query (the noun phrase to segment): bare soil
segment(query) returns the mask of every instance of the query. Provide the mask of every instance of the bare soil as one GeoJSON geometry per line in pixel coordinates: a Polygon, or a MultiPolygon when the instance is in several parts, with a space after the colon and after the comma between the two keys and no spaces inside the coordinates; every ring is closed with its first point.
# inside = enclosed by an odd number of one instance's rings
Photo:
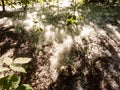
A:
{"type": "MultiPolygon", "coordinates": [[[[62,74],[58,73],[58,77],[55,81],[51,76],[50,67],[50,62],[49,60],[51,56],[55,54],[55,53],[50,51],[55,47],[53,47],[53,43],[42,43],[39,48],[37,48],[33,47],[31,42],[29,36],[27,35],[25,30],[20,31],[22,32],[17,32],[15,27],[13,26],[9,26],[5,27],[4,24],[0,26],[0,57],[8,54],[8,56],[13,58],[20,57],[31,57],[33,60],[29,63],[29,67],[27,71],[28,73],[24,75],[21,75],[22,79],[21,83],[27,83],[31,85],[34,89],[35,90],[120,90],[120,17],[119,19],[120,14],[119,12],[115,12],[115,13],[108,14],[106,13],[99,18],[103,19],[99,22],[95,22],[93,18],[94,16],[91,18],[86,19],[85,24],[90,24],[88,25],[92,26],[90,22],[94,23],[100,28],[92,27],[95,28],[96,34],[91,34],[85,37],[81,37],[82,43],[82,44],[79,43],[75,41],[70,50],[67,54],[69,58],[69,59],[73,60],[71,64],[72,65],[73,65],[76,70],[75,74],[71,76],[67,76],[63,74],[65,73],[64,71],[62,74]],[[100,31],[105,31],[105,34],[101,33],[97,33],[100,31]],[[118,29],[113,29],[115,27],[118,29]],[[118,34],[116,34],[117,31],[118,34]],[[12,52],[9,51],[12,50],[12,52]]],[[[117,8],[115,7],[113,8],[109,8],[111,9],[110,11],[114,10],[117,8]]],[[[66,73],[72,73],[70,72],[72,71],[68,72],[66,73]]],[[[90,14],[89,12],[88,15],[90,14]]]]}

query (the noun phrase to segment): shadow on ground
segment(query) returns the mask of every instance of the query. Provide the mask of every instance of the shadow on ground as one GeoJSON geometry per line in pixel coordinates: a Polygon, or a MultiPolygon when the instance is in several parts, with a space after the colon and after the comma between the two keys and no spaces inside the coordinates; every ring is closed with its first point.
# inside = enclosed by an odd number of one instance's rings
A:
{"type": "MultiPolygon", "coordinates": [[[[76,74],[71,77],[61,75],[60,77],[58,74],[58,78],[54,82],[49,85],[49,90],[119,90],[120,88],[120,60],[119,52],[120,54],[120,44],[119,40],[120,34],[120,25],[119,21],[120,21],[119,15],[120,17],[119,10],[119,6],[113,7],[115,8],[109,7],[103,7],[98,5],[97,7],[96,5],[94,6],[82,7],[85,9],[89,9],[87,13],[86,11],[88,10],[82,12],[85,18],[84,24],[89,25],[94,28],[98,36],[96,36],[97,39],[95,40],[88,36],[82,40],[83,44],[78,47],[77,44],[73,45],[74,48],[71,48],[71,51],[67,53],[67,55],[69,58],[69,63],[72,59],[72,62],[68,64],[70,64],[74,65],[76,68],[77,70],[76,74]],[[99,33],[98,31],[102,29],[105,33],[106,31],[106,35],[99,33]],[[119,35],[117,39],[115,32],[114,34],[114,32],[115,30],[118,34],[119,35]],[[108,26],[110,24],[111,26],[108,30],[108,26]],[[115,25],[116,29],[112,29],[115,25]],[[76,67],[76,65],[78,62],[78,66],[76,67]],[[93,47],[90,46],[93,44],[93,47]],[[97,28],[95,27],[96,25],[97,27],[97,28]],[[95,51],[98,50],[98,52],[95,51]],[[78,49],[81,48],[83,49],[78,49]],[[91,50],[94,49],[93,51],[91,50]]],[[[62,58],[63,61],[66,58],[62,58]]],[[[65,62],[61,64],[64,65],[65,62]]],[[[62,54],[66,53],[65,51],[62,54]]]]}
{"type": "MultiPolygon", "coordinates": [[[[37,50],[31,46],[30,38],[26,35],[26,31],[22,30],[20,31],[22,32],[16,32],[14,26],[7,27],[0,27],[0,56],[1,56],[9,52],[9,50],[13,50],[13,55],[11,52],[10,57],[14,58],[19,57],[29,57],[33,58],[33,60],[30,64],[30,66],[28,70],[28,72],[25,76],[25,79],[23,75],[23,78],[22,83],[28,83],[33,86],[35,90],[47,90],[49,86],[49,90],[119,90],[120,86],[120,55],[119,57],[120,51],[120,45],[119,38],[116,38],[116,35],[119,35],[120,22],[119,5],[117,8],[117,6],[113,8],[109,7],[96,6],[91,5],[91,6],[82,7],[83,10],[78,9],[79,14],[83,14],[84,18],[84,21],[79,20],[78,24],[76,25],[67,26],[67,22],[66,20],[69,14],[72,14],[68,11],[64,11],[67,9],[62,9],[56,13],[58,9],[54,11],[55,8],[49,7],[43,9],[43,11],[39,11],[38,14],[39,18],[37,19],[42,22],[45,26],[50,25],[54,26],[53,31],[54,32],[59,33],[62,28],[68,35],[70,35],[73,40],[75,36],[80,34],[82,25],[89,25],[94,28],[97,34],[96,37],[97,39],[92,38],[88,36],[85,37],[87,38],[82,38],[82,45],[79,45],[75,42],[70,51],[71,52],[62,52],[62,54],[67,54],[67,55],[72,62],[68,63],[74,65],[77,71],[76,72],[72,77],[63,76],[59,76],[56,81],[53,82],[50,75],[50,63],[49,58],[53,55],[50,51],[53,47],[52,48],[53,43],[45,43],[39,46],[37,50]],[[98,32],[100,28],[101,29],[107,34],[103,35],[98,32]],[[46,18],[42,18],[42,15],[46,16],[44,17],[46,18]],[[55,28],[59,28],[57,32],[55,28]],[[114,33],[115,30],[118,34],[114,33]],[[113,27],[114,25],[115,29],[113,27]]],[[[14,16],[14,13],[10,14],[9,13],[4,16],[10,17],[14,16]]],[[[3,19],[4,13],[3,12],[1,19],[2,17],[3,19]]],[[[62,60],[65,58],[59,58],[62,60]]]]}
{"type": "MultiPolygon", "coordinates": [[[[118,55],[118,51],[117,52],[114,45],[111,45],[110,40],[106,37],[103,36],[102,38],[97,38],[100,40],[99,45],[101,45],[97,48],[102,48],[103,50],[102,52],[101,50],[98,52],[102,54],[100,56],[98,53],[94,53],[91,51],[89,51],[89,45],[92,43],[96,43],[94,42],[85,42],[84,44],[85,48],[81,49],[81,44],[78,49],[76,43],[68,54],[70,60],[72,60],[72,63],[68,63],[72,66],[73,64],[77,71],[76,71],[75,75],[71,76],[65,76],[64,73],[62,75],[58,75],[58,78],[54,82],[49,85],[49,90],[105,90],[119,90],[120,86],[119,87],[120,83],[120,64],[120,58],[118,55]],[[107,53],[108,51],[109,53],[109,54],[107,53]],[[74,54],[74,59],[73,57],[74,54]],[[69,56],[70,55],[72,56],[69,56]]],[[[120,44],[114,43],[119,46],[117,46],[117,50],[118,50],[120,49],[120,44]]],[[[62,64],[64,65],[63,62],[62,64]]],[[[69,73],[68,71],[67,73],[69,73]]]]}

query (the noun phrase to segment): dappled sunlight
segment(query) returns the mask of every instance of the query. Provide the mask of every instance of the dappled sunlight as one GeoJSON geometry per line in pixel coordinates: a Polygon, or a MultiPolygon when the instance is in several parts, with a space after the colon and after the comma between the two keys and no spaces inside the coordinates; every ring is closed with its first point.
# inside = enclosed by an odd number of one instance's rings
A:
{"type": "Polygon", "coordinates": [[[113,32],[118,40],[120,41],[120,33],[116,30],[113,31],[113,32]]]}
{"type": "Polygon", "coordinates": [[[16,26],[13,28],[17,31],[20,30],[20,32],[15,32],[9,29],[6,33],[7,28],[0,28],[1,30],[0,35],[1,33],[0,39],[5,41],[2,44],[0,41],[0,46],[3,49],[0,49],[4,55],[8,55],[8,51],[12,56],[13,58],[19,56],[29,56],[33,58],[33,62],[32,62],[29,70],[30,78],[26,79],[30,82],[33,87],[36,87],[42,90],[48,90],[40,88],[46,84],[46,88],[52,82],[56,81],[59,75],[59,70],[61,66],[65,66],[72,65],[76,68],[77,74],[75,72],[75,78],[77,78],[80,80],[75,79],[81,88],[90,89],[91,86],[93,90],[97,88],[101,88],[103,83],[106,85],[102,87],[105,88],[109,83],[113,83],[111,88],[118,87],[116,78],[118,78],[120,74],[119,72],[117,72],[120,68],[118,64],[120,57],[120,29],[119,31],[120,25],[120,20],[115,18],[119,18],[119,14],[112,15],[112,8],[110,8],[92,5],[84,7],[81,6],[75,9],[74,5],[71,4],[70,0],[61,0],[58,2],[46,3],[33,5],[33,7],[28,7],[27,10],[9,18],[5,17],[0,19],[0,26],[8,27],[8,26],[12,25],[16,26]],[[35,83],[32,81],[36,81],[35,83]]]}
{"type": "Polygon", "coordinates": [[[50,70],[53,81],[54,79],[55,81],[58,75],[57,68],[59,64],[59,60],[63,52],[68,51],[68,53],[73,43],[72,37],[68,35],[63,41],[63,43],[61,43],[53,42],[53,54],[50,59],[50,70]]]}
{"type": "Polygon", "coordinates": [[[58,11],[58,7],[51,7],[51,10],[56,13],[54,13],[55,15],[58,11]]]}
{"type": "Polygon", "coordinates": [[[0,26],[8,27],[9,26],[13,25],[12,19],[5,17],[1,19],[0,20],[0,26]]]}
{"type": "Polygon", "coordinates": [[[59,2],[59,6],[65,8],[65,7],[69,7],[71,3],[70,4],[70,0],[60,0],[59,2]]]}
{"type": "Polygon", "coordinates": [[[41,15],[41,19],[43,20],[47,17],[45,15],[41,15]]]}
{"type": "Polygon", "coordinates": [[[60,34],[64,37],[66,37],[66,34],[64,30],[60,30],[60,34]]]}
{"type": "Polygon", "coordinates": [[[66,35],[66,37],[67,38],[63,39],[63,45],[67,46],[69,49],[69,45],[70,45],[70,47],[73,42],[72,37],[70,35],[66,35]]]}
{"type": "Polygon", "coordinates": [[[75,35],[74,40],[75,42],[81,45],[83,45],[82,38],[81,39],[80,35],[76,36],[75,35]]]}
{"type": "Polygon", "coordinates": [[[120,25],[120,20],[118,20],[117,21],[120,25]]]}
{"type": "Polygon", "coordinates": [[[106,36],[107,32],[103,29],[100,28],[96,28],[100,30],[96,32],[98,32],[98,34],[106,36]]]}
{"type": "Polygon", "coordinates": [[[81,32],[81,37],[87,37],[91,35],[95,35],[96,33],[95,34],[95,29],[92,27],[88,25],[84,25],[82,28],[83,30],[81,32]]]}
{"type": "MultiPolygon", "coordinates": [[[[13,11],[13,8],[9,7],[10,6],[5,6],[5,9],[8,11],[13,11]]],[[[2,11],[2,6],[0,6],[0,11],[2,11]]]]}
{"type": "MultiPolygon", "coordinates": [[[[103,52],[110,57],[112,56],[111,52],[108,50],[105,51],[104,48],[99,45],[101,41],[99,38],[103,36],[107,36],[107,31],[97,25],[97,24],[100,21],[95,19],[93,20],[94,21],[90,21],[84,24],[85,25],[80,25],[80,29],[79,27],[79,32],[77,32],[77,36],[74,32],[76,32],[76,28],[78,25],[75,27],[71,25],[70,28],[66,29],[66,27],[59,28],[58,29],[57,24],[59,25],[59,23],[55,23],[57,25],[52,24],[53,25],[45,25],[45,40],[48,41],[53,42],[53,46],[52,51],[53,49],[53,55],[49,58],[50,62],[50,68],[51,76],[54,81],[57,79],[58,73],[58,68],[62,61],[59,60],[63,59],[64,61],[64,59],[68,60],[68,56],[66,54],[65,56],[63,55],[65,52],[69,53],[71,48],[73,44],[74,43],[78,43],[83,49],[88,48],[85,50],[88,57],[88,59],[97,58],[98,56],[101,57],[103,56],[103,52]],[[60,41],[57,39],[61,39],[62,42],[58,42],[60,41]],[[97,23],[95,23],[95,20],[96,20],[97,23]],[[83,40],[84,39],[86,40],[83,40]]],[[[45,15],[42,16],[45,21],[46,18],[51,21],[47,22],[49,24],[50,24],[52,23],[51,18],[49,18],[45,15]]],[[[60,24],[61,22],[60,26],[62,26],[61,24],[65,25],[65,21],[63,20],[59,20],[60,24]]],[[[92,64],[92,61],[89,61],[90,64],[92,64]]],[[[76,14],[78,15],[79,13],[77,12],[76,14]]],[[[57,17],[52,18],[54,19],[57,17]]],[[[52,22],[54,23],[54,21],[52,22]]]]}
{"type": "Polygon", "coordinates": [[[27,31],[29,30],[33,27],[34,23],[32,20],[28,19],[23,22],[24,23],[27,25],[24,27],[27,31]]]}
{"type": "Polygon", "coordinates": [[[45,27],[46,28],[45,31],[45,40],[49,42],[51,42],[55,40],[55,32],[54,30],[53,32],[51,27],[53,26],[50,25],[45,27]]]}
{"type": "Polygon", "coordinates": [[[38,22],[39,24],[38,18],[37,20],[38,16],[37,18],[37,12],[31,12],[33,13],[29,12],[27,14],[27,18],[22,22],[26,25],[25,28],[27,30],[28,30],[32,29],[34,25],[38,22]],[[36,22],[36,23],[35,24],[35,22],[36,22]]]}
{"type": "Polygon", "coordinates": [[[110,25],[112,24],[110,24],[105,25],[109,28],[112,33],[113,34],[114,34],[117,39],[120,40],[120,32],[118,32],[119,30],[117,32],[118,27],[116,26],[110,25]]]}

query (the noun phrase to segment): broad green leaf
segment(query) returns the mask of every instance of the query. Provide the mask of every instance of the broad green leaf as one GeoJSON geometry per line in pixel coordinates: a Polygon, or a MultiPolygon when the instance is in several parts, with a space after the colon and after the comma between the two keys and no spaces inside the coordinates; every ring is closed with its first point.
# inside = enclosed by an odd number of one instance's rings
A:
{"type": "Polygon", "coordinates": [[[5,57],[3,61],[3,63],[7,64],[8,65],[12,64],[13,62],[12,58],[6,57],[5,57]]]}
{"type": "Polygon", "coordinates": [[[10,78],[10,74],[9,76],[4,77],[0,79],[0,86],[1,86],[3,90],[10,90],[10,80],[9,82],[10,78]]]}
{"type": "Polygon", "coordinates": [[[22,84],[24,85],[20,85],[16,90],[35,90],[28,84],[22,84]]]}
{"type": "Polygon", "coordinates": [[[25,69],[21,66],[12,64],[10,65],[10,69],[12,69],[14,71],[26,73],[25,69]]]}
{"type": "Polygon", "coordinates": [[[25,64],[30,62],[31,60],[31,58],[27,58],[19,57],[20,58],[16,58],[13,62],[15,64],[25,64]]]}
{"type": "Polygon", "coordinates": [[[17,88],[20,82],[20,77],[16,76],[17,75],[12,75],[10,82],[11,80],[11,87],[13,88],[17,88]]]}
{"type": "Polygon", "coordinates": [[[0,85],[3,89],[4,90],[10,90],[10,88],[17,88],[20,82],[20,77],[18,77],[15,75],[9,75],[0,79],[0,85]]]}

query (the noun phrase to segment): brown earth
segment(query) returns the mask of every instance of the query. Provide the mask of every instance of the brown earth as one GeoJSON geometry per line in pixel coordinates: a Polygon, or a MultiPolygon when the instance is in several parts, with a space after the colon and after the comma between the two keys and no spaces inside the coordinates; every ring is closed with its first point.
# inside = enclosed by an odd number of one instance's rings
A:
{"type": "MultiPolygon", "coordinates": [[[[72,64],[76,70],[75,74],[68,76],[64,75],[64,72],[60,73],[59,74],[57,80],[53,80],[51,77],[50,67],[50,63],[49,58],[55,53],[48,53],[53,47],[53,43],[44,43],[37,49],[32,47],[32,44],[29,38],[24,30],[20,32],[16,32],[15,27],[13,26],[4,27],[4,25],[0,25],[0,57],[9,53],[8,56],[13,58],[20,57],[31,57],[33,60],[29,63],[29,67],[27,71],[28,72],[26,75],[22,75],[22,79],[21,83],[29,83],[36,90],[48,90],[46,89],[53,90],[120,90],[120,42],[117,38],[112,37],[111,32],[105,31],[108,33],[104,35],[92,36],[87,36],[87,38],[82,38],[82,42],[83,42],[82,46],[76,42],[73,44],[71,48],[69,53],[67,53],[67,54],[73,62],[72,64]],[[10,50],[12,50],[12,53],[10,53],[10,50]]],[[[119,17],[119,14],[116,14],[116,16],[105,16],[101,17],[104,18],[103,24],[107,23],[115,26],[119,28],[117,30],[119,34],[120,32],[120,25],[119,21],[120,19],[115,17],[119,17]]],[[[100,23],[97,25],[107,30],[105,25],[99,25],[100,23]]],[[[71,73],[71,70],[70,72],[67,73],[71,73]]]]}

